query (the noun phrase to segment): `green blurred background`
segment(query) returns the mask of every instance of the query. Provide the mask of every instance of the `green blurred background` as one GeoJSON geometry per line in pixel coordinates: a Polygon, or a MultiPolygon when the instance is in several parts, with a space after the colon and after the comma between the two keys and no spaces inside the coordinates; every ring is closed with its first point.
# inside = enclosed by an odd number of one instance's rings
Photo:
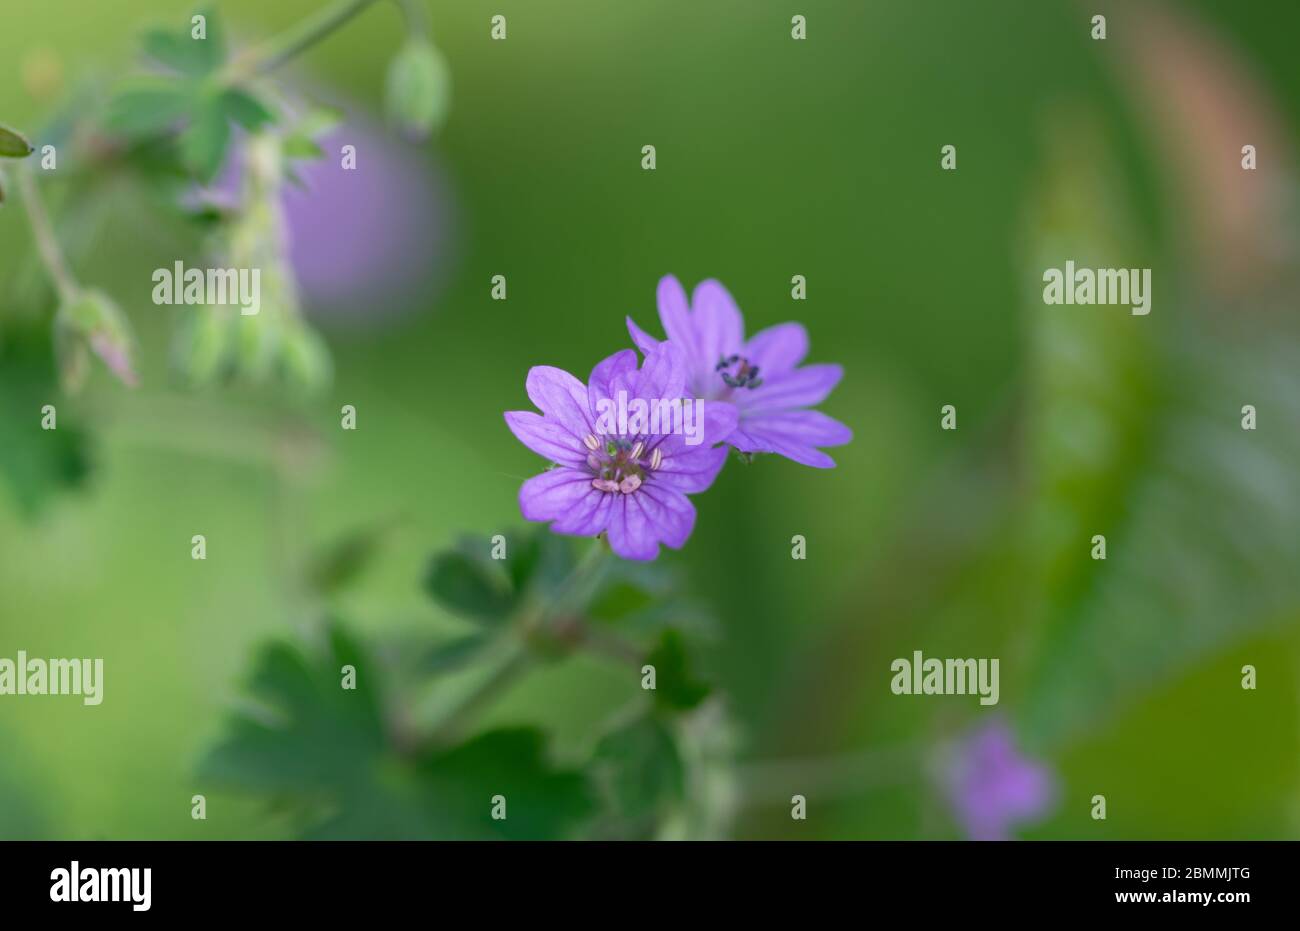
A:
{"type": "MultiPolygon", "coordinates": [[[[734,715],[742,762],[786,760],[812,784],[808,822],[791,822],[785,780],[740,809],[731,832],[740,837],[950,837],[958,834],[918,756],[979,717],[974,699],[891,696],[889,661],[907,655],[1002,657],[1002,712],[1060,777],[1060,803],[1026,833],[1036,837],[1300,837],[1299,588],[1296,131],[1300,124],[1300,78],[1293,52],[1300,7],[1292,3],[835,0],[619,3],[596,0],[461,0],[427,4],[454,83],[447,128],[416,153],[448,201],[432,277],[394,320],[363,304],[321,322],[336,361],[328,396],[302,404],[251,389],[189,394],[170,384],[164,357],[176,309],[152,305],[150,272],[177,258],[142,210],[116,210],[77,270],[121,302],[140,335],[142,388],[128,392],[99,372],[74,408],[94,438],[94,467],[86,486],[33,507],[40,481],[13,482],[0,493],[0,654],[104,657],[105,703],[90,709],[71,699],[0,699],[0,837],[217,838],[285,836],[258,801],[211,795],[207,822],[189,818],[196,760],[218,735],[256,643],[300,630],[312,614],[295,581],[313,552],[356,527],[402,515],[380,559],[332,608],[364,632],[453,626],[419,589],[429,554],[466,529],[491,535],[518,526],[517,486],[541,464],[506,431],[500,412],[524,407],[527,367],[549,363],[580,374],[627,343],[624,314],[651,328],[658,277],[719,278],[739,301],[749,331],[794,318],[808,325],[814,362],[841,362],[847,375],[823,408],[856,431],[829,472],[773,458],[725,467],[675,562],[722,623],[703,660],[734,715]],[[1113,307],[1044,307],[1041,270],[1090,257],[1096,265],[1153,267],[1154,311],[1144,319],[1113,307]],[[1261,146],[1259,172],[1239,169],[1244,143],[1261,146]],[[1088,559],[1092,533],[1108,534],[1109,560],[1088,559]],[[340,405],[357,405],[359,430],[338,430],[340,405]],[[1239,429],[1244,403],[1259,406],[1259,431],[1239,429]],[[959,430],[938,429],[942,404],[957,405],[959,430]],[[1107,41],[1088,38],[1093,13],[1108,14],[1107,41]],[[509,300],[489,300],[492,275],[508,276],[509,300]],[[490,41],[489,18],[507,16],[509,40],[490,41]],[[791,14],[807,16],[808,40],[790,40],[791,14]],[[943,144],[957,146],[958,171],[939,170],[943,144]],[[190,560],[192,534],[208,537],[207,561],[190,560]],[[790,559],[791,535],[807,536],[808,560],[790,559]],[[1088,817],[1095,793],[1108,796],[1108,820],[1088,817]],[[643,144],[657,146],[657,171],[640,170],[643,144]],[[1258,690],[1239,687],[1244,663],[1258,667],[1258,690]],[[794,274],[808,277],[807,301],[790,300],[794,274]]],[[[55,85],[128,68],[141,26],[183,22],[190,5],[158,0],[7,0],[0,16],[0,119],[34,135],[58,102],[30,73],[57,64],[55,85]]],[[[576,755],[600,721],[636,692],[636,680],[580,657],[545,669],[508,693],[489,720],[542,722],[576,755]]],[[[379,108],[386,62],[402,36],[401,18],[381,4],[287,71],[360,114],[379,108]]],[[[317,7],[310,0],[218,4],[237,40],[273,34],[317,7]]],[[[28,262],[28,228],[14,205],[0,213],[0,282],[28,262]]],[[[35,443],[37,411],[27,429],[0,432],[0,444],[35,443]]]]}

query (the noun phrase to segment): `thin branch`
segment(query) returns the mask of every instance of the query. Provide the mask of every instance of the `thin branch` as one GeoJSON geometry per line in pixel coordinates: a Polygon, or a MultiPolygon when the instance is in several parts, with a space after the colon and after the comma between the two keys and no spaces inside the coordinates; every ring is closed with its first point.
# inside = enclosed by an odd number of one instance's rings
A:
{"type": "Polygon", "coordinates": [[[51,222],[30,169],[22,165],[17,172],[19,188],[27,217],[31,226],[41,260],[54,285],[61,300],[68,300],[78,291],[77,283],[69,268],[56,236],[51,222]]]}

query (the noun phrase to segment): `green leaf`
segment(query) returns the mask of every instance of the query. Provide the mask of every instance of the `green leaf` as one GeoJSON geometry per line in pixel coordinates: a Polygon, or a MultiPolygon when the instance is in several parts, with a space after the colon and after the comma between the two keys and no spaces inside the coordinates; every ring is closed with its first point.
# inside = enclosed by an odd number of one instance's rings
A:
{"type": "Polygon", "coordinates": [[[9,496],[22,516],[32,519],[42,513],[58,493],[83,487],[91,470],[90,436],[77,421],[75,408],[58,402],[58,388],[51,359],[53,351],[49,326],[30,329],[6,329],[0,333],[0,482],[8,486],[9,496]],[[57,430],[42,430],[42,406],[56,404],[57,430]]]}
{"type": "Polygon", "coordinates": [[[602,801],[602,819],[598,829],[601,833],[622,838],[652,836],[659,822],[684,796],[685,775],[683,762],[675,739],[663,720],[655,714],[645,714],[604,736],[597,745],[587,772],[602,801]]]}
{"type": "Polygon", "coordinates": [[[416,138],[424,138],[441,126],[446,117],[450,103],[450,70],[441,52],[426,39],[414,37],[408,39],[390,63],[386,81],[385,102],[389,117],[401,131],[416,138]]]}
{"type": "Polygon", "coordinates": [[[189,22],[179,31],[160,29],[151,30],[143,36],[142,45],[144,54],[155,61],[181,74],[194,78],[206,76],[215,70],[225,59],[224,35],[219,18],[210,11],[202,11],[205,18],[205,38],[195,38],[193,22],[189,22]]]}
{"type": "Polygon", "coordinates": [[[447,609],[461,616],[480,622],[496,623],[507,617],[517,602],[503,570],[488,557],[490,543],[465,540],[460,548],[442,553],[435,558],[426,581],[427,590],[447,609]]]}
{"type": "Polygon", "coordinates": [[[488,732],[454,747],[399,752],[383,727],[386,719],[375,685],[383,673],[351,638],[335,627],[323,652],[310,655],[284,642],[271,645],[260,653],[250,685],[251,701],[230,718],[224,739],[202,759],[198,777],[220,789],[259,795],[280,806],[300,823],[303,836],[316,839],[362,838],[367,839],[551,839],[571,836],[592,809],[591,793],[583,773],[558,769],[549,760],[544,735],[527,727],[488,732]],[[499,821],[490,816],[494,795],[506,797],[507,819],[499,821]],[[356,669],[356,690],[341,688],[341,669],[346,664],[356,669]]]}
{"type": "Polygon", "coordinates": [[[200,181],[206,183],[214,177],[222,165],[230,138],[229,122],[226,111],[218,98],[205,100],[194,113],[192,122],[181,135],[179,142],[181,159],[200,181]]]}
{"type": "Polygon", "coordinates": [[[315,160],[324,157],[324,152],[316,142],[309,138],[299,135],[293,135],[286,138],[282,146],[282,151],[285,157],[306,160],[315,160]]]}
{"type": "Polygon", "coordinates": [[[372,563],[392,526],[391,521],[384,521],[349,533],[332,543],[313,559],[307,571],[308,582],[314,590],[327,594],[336,592],[348,586],[372,563]]]}
{"type": "Polygon", "coordinates": [[[694,678],[690,670],[684,639],[678,631],[670,629],[664,631],[657,645],[645,661],[655,667],[655,682],[654,699],[657,706],[669,710],[688,710],[698,706],[711,691],[708,685],[694,678]]]}
{"type": "Polygon", "coordinates": [[[548,598],[557,594],[570,577],[576,563],[572,539],[551,533],[541,525],[527,527],[521,531],[506,534],[507,548],[506,570],[516,593],[535,592],[539,597],[548,598]]]}
{"type": "Polygon", "coordinates": [[[266,646],[257,659],[248,689],[254,703],[231,718],[226,738],[205,757],[199,768],[200,776],[219,785],[246,791],[308,796],[320,790],[343,794],[365,779],[365,770],[385,748],[381,709],[375,687],[378,672],[350,637],[338,627],[330,631],[327,648],[321,658],[310,657],[285,641],[266,646]],[[341,667],[350,664],[357,670],[355,691],[341,688],[341,667]]]}
{"type": "Polygon", "coordinates": [[[273,114],[265,104],[252,94],[244,90],[232,88],[221,93],[219,104],[228,118],[251,132],[274,120],[273,114]]]}
{"type": "Polygon", "coordinates": [[[0,124],[0,157],[17,158],[24,158],[33,151],[33,147],[24,135],[16,130],[0,124]]]}
{"type": "Polygon", "coordinates": [[[108,103],[105,125],[108,130],[133,139],[161,133],[170,129],[189,115],[196,99],[194,87],[186,83],[151,78],[135,80],[123,85],[108,103]]]}
{"type": "Polygon", "coordinates": [[[197,77],[207,73],[207,53],[201,40],[192,39],[188,33],[182,35],[163,30],[154,30],[145,34],[142,41],[142,47],[146,56],[167,67],[183,74],[197,77]]]}
{"type": "Polygon", "coordinates": [[[588,817],[594,807],[590,786],[583,773],[555,768],[548,759],[545,736],[536,728],[520,727],[491,730],[453,749],[426,757],[419,765],[419,773],[429,795],[452,824],[457,837],[521,839],[561,839],[571,837],[576,827],[588,817]],[[492,819],[492,799],[499,795],[506,799],[506,819],[492,819]]]}

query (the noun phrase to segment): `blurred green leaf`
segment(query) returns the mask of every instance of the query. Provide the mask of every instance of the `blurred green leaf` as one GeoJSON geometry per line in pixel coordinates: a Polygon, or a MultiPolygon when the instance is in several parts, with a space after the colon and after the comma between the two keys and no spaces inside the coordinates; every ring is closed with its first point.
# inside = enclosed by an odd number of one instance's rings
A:
{"type": "Polygon", "coordinates": [[[274,120],[272,112],[264,102],[248,91],[236,88],[232,88],[223,92],[220,97],[220,105],[228,118],[250,132],[258,129],[274,120]]]}
{"type": "Polygon", "coordinates": [[[544,527],[530,527],[506,534],[507,548],[506,569],[515,592],[520,594],[531,590],[543,598],[557,595],[569,578],[576,563],[571,539],[548,532],[544,527]]]}
{"type": "Polygon", "coordinates": [[[21,514],[30,518],[40,513],[57,492],[82,486],[90,472],[90,437],[78,423],[73,406],[61,403],[52,365],[51,335],[48,326],[31,330],[10,328],[0,331],[0,477],[9,487],[11,497],[21,514]],[[54,403],[57,414],[57,430],[42,430],[42,406],[54,403]]]}
{"type": "Polygon", "coordinates": [[[307,570],[308,582],[314,590],[326,594],[334,593],[346,587],[360,575],[373,562],[392,527],[391,520],[376,524],[372,524],[349,533],[325,547],[311,562],[307,570]]]}
{"type": "Polygon", "coordinates": [[[255,704],[231,717],[226,738],[206,756],[200,767],[201,778],[245,791],[310,795],[317,790],[351,791],[362,778],[368,761],[385,750],[383,718],[375,686],[378,670],[366,660],[358,643],[337,626],[329,632],[327,650],[316,660],[285,641],[268,645],[257,658],[247,691],[255,704]],[[357,670],[355,690],[341,688],[343,665],[351,665],[357,670]]]}
{"type": "Polygon", "coordinates": [[[299,135],[291,135],[285,139],[282,149],[283,154],[288,158],[307,160],[315,160],[323,157],[323,151],[315,141],[305,136],[299,135]]]}
{"type": "MultiPolygon", "coordinates": [[[[1300,430],[1242,431],[1239,401],[1267,397],[1276,422],[1300,424],[1300,379],[1294,338],[1253,346],[1243,331],[1208,342],[1195,305],[1176,303],[1178,294],[1194,292],[1167,277],[1149,317],[1129,315],[1124,308],[1043,306],[1036,282],[1030,300],[1033,395],[1028,407],[1029,515],[1023,549],[1029,569],[1021,578],[1038,625],[1039,643],[1023,711],[1027,734],[1041,742],[1075,735],[1233,642],[1267,629],[1300,608],[1293,568],[1300,564],[1300,507],[1292,490],[1300,467],[1300,430]],[[1090,559],[1093,534],[1106,536],[1107,559],[1090,559]]],[[[1077,120],[1059,128],[1025,241],[1033,246],[1024,263],[1034,276],[1070,257],[1083,267],[1148,265],[1121,199],[1122,181],[1099,147],[1100,132],[1079,133],[1077,120]]]]}
{"type": "Polygon", "coordinates": [[[476,621],[493,623],[505,620],[517,602],[504,572],[487,557],[487,550],[480,556],[471,551],[474,544],[464,543],[461,548],[442,553],[435,557],[426,582],[427,589],[444,607],[456,614],[476,621]]]}
{"type": "Polygon", "coordinates": [[[196,91],[191,84],[158,78],[136,78],[122,85],[108,103],[105,125],[108,130],[132,139],[161,133],[171,128],[189,115],[196,100],[196,91]]]}
{"type": "Polygon", "coordinates": [[[569,836],[592,808],[585,776],[553,767],[547,758],[545,737],[537,730],[522,728],[488,732],[451,748],[398,751],[386,735],[384,710],[374,684],[382,673],[354,641],[337,626],[330,632],[327,650],[315,658],[285,643],[271,644],[258,658],[249,688],[254,703],[232,715],[225,738],[204,757],[198,776],[223,789],[262,795],[296,815],[306,837],[321,839],[352,838],[556,838],[569,836]],[[508,818],[495,821],[491,813],[494,795],[505,796],[508,818]],[[341,688],[343,665],[356,669],[356,690],[341,688]]]}
{"type": "Polygon", "coordinates": [[[591,780],[603,802],[600,829],[602,833],[621,838],[652,837],[658,824],[668,810],[683,799],[685,781],[684,766],[675,739],[663,720],[653,713],[641,715],[602,737],[596,747],[589,768],[591,780]]]}
{"type": "Polygon", "coordinates": [[[220,18],[210,10],[204,10],[205,24],[205,38],[195,38],[193,22],[187,20],[182,30],[155,29],[148,32],[143,36],[142,45],[144,54],[155,61],[181,74],[194,78],[206,76],[215,70],[225,59],[224,35],[220,18]]]}
{"type": "Polygon", "coordinates": [[[529,839],[561,839],[570,837],[594,808],[589,785],[583,773],[558,769],[547,758],[545,736],[536,728],[518,727],[492,730],[450,750],[428,756],[419,765],[419,772],[428,788],[428,792],[455,827],[455,836],[477,838],[529,839]],[[493,797],[502,795],[507,805],[505,820],[494,820],[491,815],[493,797]]]}
{"type": "Polygon", "coordinates": [[[16,130],[0,124],[0,157],[17,158],[23,158],[30,154],[34,149],[25,136],[16,130]]]}
{"type": "Polygon", "coordinates": [[[179,150],[183,161],[199,180],[206,183],[212,179],[222,165],[230,138],[229,118],[220,98],[207,98],[200,103],[193,113],[191,123],[182,131],[179,141],[179,150]]]}
{"type": "Polygon", "coordinates": [[[693,676],[691,672],[684,639],[678,631],[670,629],[664,631],[658,643],[646,659],[647,663],[654,666],[656,675],[655,703],[659,707],[671,710],[688,710],[698,706],[711,691],[710,687],[693,676]]]}

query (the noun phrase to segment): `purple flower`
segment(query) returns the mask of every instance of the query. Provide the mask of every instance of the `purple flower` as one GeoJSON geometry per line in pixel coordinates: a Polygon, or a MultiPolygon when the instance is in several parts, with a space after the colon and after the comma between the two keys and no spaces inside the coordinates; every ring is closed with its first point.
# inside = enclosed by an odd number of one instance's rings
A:
{"type": "Polygon", "coordinates": [[[944,787],[950,803],[968,836],[975,840],[1009,840],[1012,824],[1039,820],[1053,804],[1056,794],[1054,780],[1047,766],[1023,756],[1017,746],[1013,732],[1003,720],[996,719],[958,740],[944,776],[944,787]]]}
{"type": "Polygon", "coordinates": [[[732,405],[703,403],[702,432],[673,432],[675,424],[658,419],[659,432],[651,432],[634,418],[622,425],[606,414],[622,400],[632,409],[636,398],[649,404],[683,398],[686,383],[685,356],[672,343],[663,343],[648,352],[639,371],[635,351],[623,350],[597,364],[586,385],[561,369],[541,365],[530,370],[526,384],[529,399],[543,412],[517,411],[504,413],[509,428],[529,449],[556,463],[556,467],[524,482],[519,494],[521,511],[528,520],[550,522],[554,533],[592,537],[606,531],[611,548],[621,557],[633,560],[656,559],[661,544],[680,549],[693,529],[696,511],[686,495],[707,489],[725,462],[727,448],[716,445],[735,427],[736,413],[732,405]]]}
{"type": "MultiPolygon", "coordinates": [[[[674,276],[665,276],[658,284],[658,311],[668,340],[680,346],[686,355],[688,391],[717,405],[730,404],[737,408],[738,426],[725,442],[743,452],[774,452],[805,465],[823,468],[835,467],[834,459],[816,447],[848,444],[853,434],[849,428],[821,412],[808,409],[824,400],[843,376],[842,366],[831,364],[798,366],[808,352],[809,340],[804,326],[792,322],[772,326],[745,340],[742,315],[728,291],[718,281],[706,280],[696,287],[688,305],[684,289],[674,276]]],[[[659,344],[628,318],[627,324],[634,343],[645,353],[659,344]]]]}
{"type": "MultiPolygon", "coordinates": [[[[296,160],[291,164],[300,184],[285,184],[280,192],[287,255],[308,313],[316,318],[361,326],[376,325],[425,304],[444,281],[452,252],[453,206],[444,171],[417,150],[389,138],[382,130],[355,109],[347,121],[316,140],[327,157],[314,160],[296,160]],[[344,168],[339,153],[345,144],[356,146],[356,169],[344,168]],[[403,300],[419,292],[419,301],[403,300]]],[[[228,209],[237,207],[246,168],[245,146],[231,146],[225,165],[211,186],[199,192],[195,200],[228,209]]]]}

